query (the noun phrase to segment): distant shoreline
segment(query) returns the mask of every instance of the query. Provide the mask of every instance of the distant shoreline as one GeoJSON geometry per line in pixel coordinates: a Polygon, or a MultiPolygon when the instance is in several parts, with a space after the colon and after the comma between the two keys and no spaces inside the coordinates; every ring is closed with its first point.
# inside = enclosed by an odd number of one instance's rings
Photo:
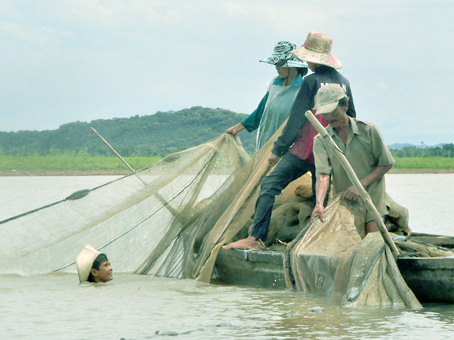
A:
{"type": "MultiPolygon", "coordinates": [[[[131,171],[127,169],[93,169],[91,170],[0,170],[0,177],[10,177],[17,176],[15,177],[26,176],[123,176],[131,174],[131,171]]],[[[449,174],[454,173],[454,169],[391,169],[388,174],[449,174]]]]}
{"type": "Polygon", "coordinates": [[[9,177],[32,176],[123,176],[131,174],[131,171],[127,169],[94,169],[92,170],[0,170],[0,177],[9,177]]]}

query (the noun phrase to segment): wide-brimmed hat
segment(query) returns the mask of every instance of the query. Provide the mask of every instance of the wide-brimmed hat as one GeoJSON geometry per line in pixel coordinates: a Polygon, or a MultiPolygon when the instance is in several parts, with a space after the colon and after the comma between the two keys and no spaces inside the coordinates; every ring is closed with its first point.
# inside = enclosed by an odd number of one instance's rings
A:
{"type": "Polygon", "coordinates": [[[79,279],[80,283],[87,281],[91,271],[94,262],[97,256],[101,253],[87,243],[77,257],[76,262],[79,279]]]}
{"type": "Polygon", "coordinates": [[[337,59],[331,54],[332,44],[332,39],[327,35],[323,33],[317,32],[310,32],[308,35],[304,45],[298,48],[291,52],[295,55],[300,59],[305,61],[328,66],[338,69],[342,67],[342,62],[337,59]]]}
{"type": "Polygon", "coordinates": [[[292,43],[288,41],[281,41],[276,44],[273,54],[270,57],[260,60],[260,62],[263,62],[281,67],[294,68],[308,68],[307,64],[303,61],[298,59],[294,54],[290,53],[293,50],[297,48],[297,45],[292,43]]]}
{"type": "Polygon", "coordinates": [[[314,99],[315,103],[313,109],[316,110],[315,115],[332,113],[338,105],[340,99],[341,99],[347,96],[343,88],[338,84],[328,84],[321,87],[317,92],[314,99]]]}

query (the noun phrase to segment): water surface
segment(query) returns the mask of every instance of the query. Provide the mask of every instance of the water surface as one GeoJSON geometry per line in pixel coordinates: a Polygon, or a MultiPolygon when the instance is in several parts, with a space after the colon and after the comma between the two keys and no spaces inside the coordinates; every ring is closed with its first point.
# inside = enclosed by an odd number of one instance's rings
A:
{"type": "MultiPolygon", "coordinates": [[[[338,307],[325,296],[316,296],[299,293],[201,283],[191,280],[182,280],[127,274],[114,274],[115,280],[105,285],[78,284],[77,276],[73,274],[55,274],[25,277],[9,275],[0,277],[0,339],[145,339],[175,336],[182,339],[395,339],[454,339],[454,306],[439,304],[425,305],[423,310],[400,310],[373,308],[347,309],[338,307]]],[[[454,175],[400,175],[387,175],[388,191],[394,200],[410,209],[410,226],[416,231],[454,235],[454,230],[450,217],[450,207],[454,191],[454,175]]],[[[0,177],[0,220],[63,199],[75,191],[100,185],[117,177],[86,176],[82,177],[0,177]]]]}

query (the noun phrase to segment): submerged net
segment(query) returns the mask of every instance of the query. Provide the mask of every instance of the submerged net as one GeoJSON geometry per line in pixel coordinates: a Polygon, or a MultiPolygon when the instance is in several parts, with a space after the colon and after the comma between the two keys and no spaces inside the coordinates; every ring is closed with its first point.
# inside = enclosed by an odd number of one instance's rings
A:
{"type": "Polygon", "coordinates": [[[287,286],[303,292],[329,294],[335,298],[344,306],[376,306],[421,308],[420,304],[401,276],[400,272],[389,248],[384,242],[379,232],[371,233],[365,236],[364,230],[366,211],[362,203],[343,200],[338,195],[325,210],[325,223],[317,218],[287,249],[285,255],[285,275],[287,286]]]}

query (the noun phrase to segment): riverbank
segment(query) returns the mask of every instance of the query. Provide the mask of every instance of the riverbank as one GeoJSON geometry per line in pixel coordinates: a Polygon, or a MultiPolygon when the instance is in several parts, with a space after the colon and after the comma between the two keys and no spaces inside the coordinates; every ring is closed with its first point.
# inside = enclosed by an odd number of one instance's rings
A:
{"type": "MultiPolygon", "coordinates": [[[[131,171],[127,169],[92,169],[88,170],[0,170],[0,177],[17,176],[123,176],[131,174],[131,171]]],[[[454,173],[454,169],[391,169],[388,174],[449,174],[454,173]]]]}
{"type": "Polygon", "coordinates": [[[127,169],[93,169],[89,170],[0,170],[0,177],[19,176],[123,176],[131,174],[131,171],[127,169]]]}
{"type": "MultiPolygon", "coordinates": [[[[95,157],[67,155],[47,155],[45,156],[4,156],[0,157],[0,176],[110,176],[123,176],[132,173],[117,157],[95,157]]],[[[448,158],[438,157],[426,158],[396,158],[396,162],[389,173],[392,174],[433,174],[454,173],[454,158],[448,158]]],[[[163,158],[155,156],[153,157],[125,157],[126,162],[134,169],[142,169],[151,166],[163,158]]]]}

